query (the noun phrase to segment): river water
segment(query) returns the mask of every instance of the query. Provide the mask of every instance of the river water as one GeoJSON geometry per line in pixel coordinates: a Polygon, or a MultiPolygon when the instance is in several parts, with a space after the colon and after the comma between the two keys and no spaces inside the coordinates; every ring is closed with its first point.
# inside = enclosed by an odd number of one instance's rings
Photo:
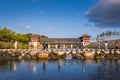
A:
{"type": "Polygon", "coordinates": [[[88,60],[70,59],[61,59],[57,60],[54,60],[56,61],[50,60],[16,60],[1,60],[0,63],[0,80],[120,80],[120,60],[88,60]]]}

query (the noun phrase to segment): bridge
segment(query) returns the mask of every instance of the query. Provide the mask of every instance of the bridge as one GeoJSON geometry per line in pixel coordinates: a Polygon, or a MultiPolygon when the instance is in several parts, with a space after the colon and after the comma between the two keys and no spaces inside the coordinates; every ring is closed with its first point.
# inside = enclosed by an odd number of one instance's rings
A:
{"type": "Polygon", "coordinates": [[[33,44],[34,42],[38,42],[38,44],[42,49],[45,43],[46,45],[46,47],[49,48],[79,48],[81,43],[81,41],[85,42],[86,45],[89,44],[90,36],[89,36],[86,34],[85,34],[78,38],[38,38],[37,35],[34,34],[31,38],[31,40],[30,44],[34,45],[33,44]]]}
{"type": "Polygon", "coordinates": [[[40,38],[40,44],[43,45],[44,43],[48,45],[46,46],[49,48],[53,47],[51,48],[76,48],[80,46],[80,42],[81,43],[79,38],[40,38]]]}

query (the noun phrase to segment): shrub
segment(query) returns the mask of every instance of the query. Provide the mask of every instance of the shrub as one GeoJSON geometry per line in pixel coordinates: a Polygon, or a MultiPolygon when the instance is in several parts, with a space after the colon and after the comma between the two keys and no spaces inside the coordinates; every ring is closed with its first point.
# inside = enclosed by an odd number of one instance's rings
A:
{"type": "MultiPolygon", "coordinates": [[[[10,45],[11,46],[9,42],[0,42],[0,49],[10,49],[10,45]]],[[[27,43],[22,43],[18,42],[17,49],[28,49],[28,47],[29,47],[27,43]]],[[[13,43],[11,48],[14,49],[14,43],[13,43]]]]}

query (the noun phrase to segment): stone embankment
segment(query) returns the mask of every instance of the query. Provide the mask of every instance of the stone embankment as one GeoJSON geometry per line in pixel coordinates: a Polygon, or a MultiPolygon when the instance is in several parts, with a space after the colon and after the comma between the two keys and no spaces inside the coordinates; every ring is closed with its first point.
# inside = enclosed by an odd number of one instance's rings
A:
{"type": "Polygon", "coordinates": [[[49,50],[51,49],[47,50],[37,50],[37,51],[25,49],[0,49],[0,59],[56,59],[69,57],[67,56],[70,55],[73,57],[71,58],[84,59],[92,59],[105,58],[120,59],[120,51],[118,48],[117,50],[113,49],[103,50],[105,49],[82,49],[84,50],[78,49],[69,49],[71,50],[67,49],[69,50],[62,49],[64,50],[57,49],[49,50]]]}

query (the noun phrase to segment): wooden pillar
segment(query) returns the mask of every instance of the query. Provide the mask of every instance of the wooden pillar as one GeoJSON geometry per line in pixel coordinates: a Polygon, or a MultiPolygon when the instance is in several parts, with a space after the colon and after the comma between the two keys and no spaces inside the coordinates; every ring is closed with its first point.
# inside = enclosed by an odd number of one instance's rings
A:
{"type": "Polygon", "coordinates": [[[67,45],[63,44],[63,48],[66,48],[66,46],[67,45]]]}
{"type": "Polygon", "coordinates": [[[71,44],[71,48],[73,48],[73,44],[71,44]]]}
{"type": "Polygon", "coordinates": [[[48,50],[50,48],[50,44],[48,44],[48,50]]]}
{"type": "Polygon", "coordinates": [[[55,44],[55,48],[57,49],[58,48],[58,44],[55,44]]]}

